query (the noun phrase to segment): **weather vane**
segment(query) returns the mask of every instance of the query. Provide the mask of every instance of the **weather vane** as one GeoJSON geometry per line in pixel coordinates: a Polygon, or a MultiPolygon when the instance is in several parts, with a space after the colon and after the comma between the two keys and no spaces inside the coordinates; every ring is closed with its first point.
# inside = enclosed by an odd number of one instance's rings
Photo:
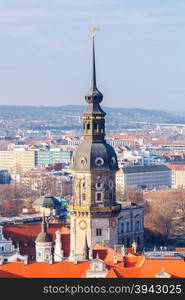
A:
{"type": "MultiPolygon", "coordinates": [[[[94,26],[94,24],[92,24],[92,26],[91,26],[92,37],[95,38],[95,33],[96,33],[96,31],[100,30],[100,28],[94,26]]],[[[94,22],[93,22],[94,23],[94,22]]]]}

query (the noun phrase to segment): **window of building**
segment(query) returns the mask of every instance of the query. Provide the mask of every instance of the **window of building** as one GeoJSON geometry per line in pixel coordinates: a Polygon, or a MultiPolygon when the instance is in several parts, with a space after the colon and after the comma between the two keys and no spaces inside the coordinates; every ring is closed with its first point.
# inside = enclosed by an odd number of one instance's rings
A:
{"type": "Polygon", "coordinates": [[[82,181],[82,187],[85,188],[86,186],[85,180],[83,183],[82,181]]]}
{"type": "Polygon", "coordinates": [[[112,200],[113,196],[112,192],[110,192],[109,195],[109,200],[112,200]]]}
{"type": "Polygon", "coordinates": [[[28,247],[28,245],[29,245],[27,241],[26,241],[23,243],[24,247],[28,247]]]}
{"type": "Polygon", "coordinates": [[[93,125],[94,130],[97,130],[98,129],[98,125],[99,124],[95,123],[93,125]]]}
{"type": "Polygon", "coordinates": [[[96,189],[102,189],[103,185],[102,182],[97,182],[96,185],[96,189]]]}
{"type": "Polygon", "coordinates": [[[102,202],[102,194],[103,193],[99,192],[97,193],[96,194],[96,201],[98,202],[102,202]]]}
{"type": "Polygon", "coordinates": [[[140,229],[140,223],[138,219],[136,222],[136,231],[139,231],[140,229]]]}
{"type": "Polygon", "coordinates": [[[125,232],[124,231],[124,223],[122,221],[121,226],[121,233],[125,232]]]}
{"type": "Polygon", "coordinates": [[[102,229],[101,228],[97,228],[96,231],[96,236],[102,236],[102,229]]]}
{"type": "Polygon", "coordinates": [[[130,227],[129,229],[130,225],[129,227],[129,222],[127,220],[126,227],[126,232],[129,232],[130,227]]]}
{"type": "Polygon", "coordinates": [[[87,126],[87,130],[91,129],[90,128],[90,123],[88,123],[87,126]]]}
{"type": "Polygon", "coordinates": [[[99,157],[98,156],[95,160],[95,164],[98,166],[102,166],[104,163],[104,162],[103,158],[99,157]]]}
{"type": "Polygon", "coordinates": [[[130,247],[130,239],[129,236],[126,240],[127,247],[130,247]]]}
{"type": "Polygon", "coordinates": [[[86,199],[86,194],[84,193],[82,193],[82,201],[85,201],[86,199]]]}
{"type": "Polygon", "coordinates": [[[140,246],[140,237],[138,235],[137,240],[137,245],[140,246]]]}

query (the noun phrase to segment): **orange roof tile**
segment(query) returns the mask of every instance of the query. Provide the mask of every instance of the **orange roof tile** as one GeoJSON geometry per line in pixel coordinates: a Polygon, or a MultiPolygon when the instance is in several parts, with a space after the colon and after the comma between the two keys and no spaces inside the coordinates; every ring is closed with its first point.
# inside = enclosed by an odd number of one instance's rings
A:
{"type": "Polygon", "coordinates": [[[165,166],[169,167],[168,168],[173,170],[180,171],[185,171],[185,165],[181,165],[177,164],[179,165],[175,164],[177,165],[173,164],[169,164],[165,166]]]}
{"type": "Polygon", "coordinates": [[[12,277],[12,278],[16,277],[37,278],[80,278],[84,277],[84,275],[89,266],[89,262],[80,262],[76,265],[72,262],[66,262],[68,261],[64,262],[55,263],[51,265],[46,262],[36,262],[30,263],[26,265],[25,266],[23,262],[17,262],[7,263],[1,266],[0,269],[0,276],[1,278],[8,277],[12,277]]]}
{"type": "Polygon", "coordinates": [[[113,268],[111,268],[108,273],[106,277],[107,278],[118,278],[118,276],[115,272],[113,268]]]}

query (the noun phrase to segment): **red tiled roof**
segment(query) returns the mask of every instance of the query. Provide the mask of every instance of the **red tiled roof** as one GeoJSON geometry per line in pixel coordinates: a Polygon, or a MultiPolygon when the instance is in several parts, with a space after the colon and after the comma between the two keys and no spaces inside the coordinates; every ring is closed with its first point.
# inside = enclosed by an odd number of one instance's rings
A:
{"type": "Polygon", "coordinates": [[[108,273],[106,277],[107,278],[118,278],[118,276],[113,268],[111,268],[108,273]]]}
{"type": "Polygon", "coordinates": [[[51,265],[46,262],[32,262],[25,266],[23,262],[17,262],[7,263],[1,266],[0,269],[0,277],[2,278],[6,277],[18,278],[16,277],[37,278],[80,278],[84,277],[85,273],[89,266],[90,262],[88,261],[84,262],[80,262],[76,265],[72,262],[66,262],[68,261],[64,262],[55,263],[51,265]]]}
{"type": "Polygon", "coordinates": [[[171,164],[169,164],[165,166],[167,166],[167,167],[173,170],[180,171],[185,171],[185,165],[181,165],[177,164],[179,165],[171,164]]]}
{"type": "MultiPolygon", "coordinates": [[[[25,224],[23,225],[8,225],[4,226],[4,232],[5,238],[9,238],[10,237],[15,243],[19,242],[20,252],[23,255],[35,255],[35,245],[34,243],[37,236],[41,230],[41,224],[25,224]],[[28,242],[28,246],[24,246],[24,242],[28,242]]],[[[60,229],[61,235],[61,239],[63,247],[64,252],[64,256],[68,256],[70,251],[70,238],[69,229],[68,229],[63,225],[59,223],[55,224],[49,224],[48,233],[51,233],[52,235],[53,240],[55,240],[55,232],[60,229]]]]}

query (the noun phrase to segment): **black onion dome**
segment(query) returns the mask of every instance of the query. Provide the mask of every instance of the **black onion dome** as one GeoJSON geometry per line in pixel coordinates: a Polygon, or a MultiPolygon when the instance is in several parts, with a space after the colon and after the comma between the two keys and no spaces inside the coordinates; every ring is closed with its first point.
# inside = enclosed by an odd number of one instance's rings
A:
{"type": "Polygon", "coordinates": [[[100,143],[93,143],[86,141],[82,143],[81,143],[76,150],[73,155],[72,162],[72,170],[77,171],[83,171],[104,170],[118,171],[117,157],[115,152],[113,148],[107,143],[105,141],[100,143]]]}

